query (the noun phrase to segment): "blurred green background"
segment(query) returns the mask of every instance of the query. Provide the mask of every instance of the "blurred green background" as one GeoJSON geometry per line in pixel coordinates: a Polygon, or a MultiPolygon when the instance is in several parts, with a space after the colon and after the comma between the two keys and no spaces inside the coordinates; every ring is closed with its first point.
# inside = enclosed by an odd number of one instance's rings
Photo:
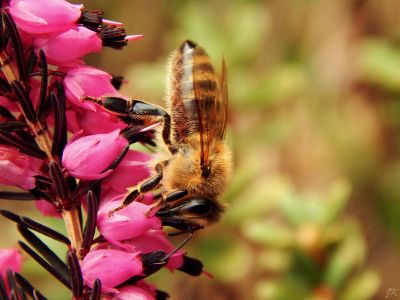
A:
{"type": "MultiPolygon", "coordinates": [[[[230,102],[228,140],[234,150],[235,168],[233,184],[223,199],[230,205],[221,223],[198,233],[187,248],[188,255],[201,259],[213,277],[190,278],[178,272],[174,274],[164,271],[152,279],[160,289],[168,291],[173,299],[257,299],[400,299],[400,213],[400,0],[286,0],[186,1],[182,0],[122,1],[93,0],[84,2],[86,8],[103,10],[105,18],[123,21],[129,34],[144,34],[145,38],[119,51],[106,49],[99,55],[91,55],[87,62],[117,75],[124,75],[129,82],[122,90],[123,94],[163,105],[166,72],[165,65],[170,52],[185,39],[192,39],[205,48],[218,67],[223,55],[227,61],[230,102]]],[[[62,287],[49,280],[47,275],[27,258],[24,274],[53,299],[68,299],[62,287]]],[[[15,229],[13,224],[0,219],[7,236],[0,241],[1,247],[15,244],[15,229]]],[[[5,202],[6,209],[21,210],[27,215],[35,216],[33,209],[5,202]]],[[[48,223],[59,223],[49,219],[48,223]]]]}

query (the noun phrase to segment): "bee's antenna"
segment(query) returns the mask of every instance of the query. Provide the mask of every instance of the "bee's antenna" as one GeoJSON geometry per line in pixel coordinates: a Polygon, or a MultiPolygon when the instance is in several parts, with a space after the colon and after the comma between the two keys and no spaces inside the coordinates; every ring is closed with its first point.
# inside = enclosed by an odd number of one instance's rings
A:
{"type": "Polygon", "coordinates": [[[193,234],[193,231],[190,227],[188,231],[189,233],[189,234],[184,241],[181,242],[174,250],[164,257],[162,261],[164,262],[168,261],[171,256],[172,256],[184,246],[185,246],[188,241],[192,238],[193,234]]]}

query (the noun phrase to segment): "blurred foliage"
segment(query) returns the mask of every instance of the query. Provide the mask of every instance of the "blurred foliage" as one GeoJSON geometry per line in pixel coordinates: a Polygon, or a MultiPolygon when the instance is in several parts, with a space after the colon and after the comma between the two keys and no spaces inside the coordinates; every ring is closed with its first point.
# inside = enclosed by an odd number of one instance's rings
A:
{"type": "MultiPolygon", "coordinates": [[[[224,198],[229,207],[221,223],[196,234],[188,249],[188,254],[202,259],[207,270],[215,276],[212,281],[206,275],[192,279],[166,272],[152,279],[162,288],[169,291],[173,299],[349,299],[383,299],[388,288],[399,288],[400,271],[396,266],[400,264],[400,142],[400,2],[396,0],[279,0],[119,1],[117,5],[106,0],[93,0],[86,3],[87,7],[104,9],[106,18],[122,20],[130,33],[145,33],[145,39],[118,52],[106,51],[101,56],[93,55],[88,62],[114,73],[123,73],[129,83],[123,88],[122,93],[163,105],[167,55],[185,39],[193,39],[206,49],[218,68],[223,55],[227,61],[230,99],[230,121],[227,140],[233,147],[235,159],[235,174],[232,186],[224,198]]],[[[32,269],[32,277],[41,277],[42,273],[32,269]]],[[[43,283],[50,295],[51,284],[43,283]]]]}

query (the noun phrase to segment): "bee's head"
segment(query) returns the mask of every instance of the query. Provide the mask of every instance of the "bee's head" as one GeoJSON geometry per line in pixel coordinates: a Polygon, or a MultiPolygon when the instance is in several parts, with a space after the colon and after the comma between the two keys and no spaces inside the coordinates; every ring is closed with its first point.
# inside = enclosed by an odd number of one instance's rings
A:
{"type": "Polygon", "coordinates": [[[200,229],[219,220],[220,216],[223,211],[223,206],[214,200],[200,197],[189,197],[171,204],[169,204],[159,210],[155,215],[161,219],[164,226],[170,226],[180,230],[195,230],[200,229]]]}

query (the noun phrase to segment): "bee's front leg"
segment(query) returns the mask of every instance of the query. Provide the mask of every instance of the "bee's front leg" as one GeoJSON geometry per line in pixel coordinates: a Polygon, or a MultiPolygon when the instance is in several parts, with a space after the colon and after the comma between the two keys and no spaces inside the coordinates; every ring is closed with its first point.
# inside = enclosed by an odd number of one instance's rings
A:
{"type": "Polygon", "coordinates": [[[144,101],[136,99],[127,99],[115,96],[92,97],[86,96],[82,100],[92,101],[102,106],[106,110],[120,117],[126,124],[134,124],[139,121],[143,122],[150,118],[162,118],[164,122],[162,133],[162,137],[164,142],[172,154],[177,151],[173,145],[172,145],[170,137],[171,125],[171,117],[164,109],[156,105],[148,103],[144,101]]]}
{"type": "MultiPolygon", "coordinates": [[[[164,195],[166,196],[161,195],[148,211],[144,214],[147,216],[149,216],[153,214],[154,210],[158,210],[161,206],[161,210],[164,207],[166,207],[161,204],[178,200],[188,195],[188,191],[186,190],[177,190],[164,195]]],[[[169,204],[165,205],[168,206],[168,205],[169,204]]]]}

